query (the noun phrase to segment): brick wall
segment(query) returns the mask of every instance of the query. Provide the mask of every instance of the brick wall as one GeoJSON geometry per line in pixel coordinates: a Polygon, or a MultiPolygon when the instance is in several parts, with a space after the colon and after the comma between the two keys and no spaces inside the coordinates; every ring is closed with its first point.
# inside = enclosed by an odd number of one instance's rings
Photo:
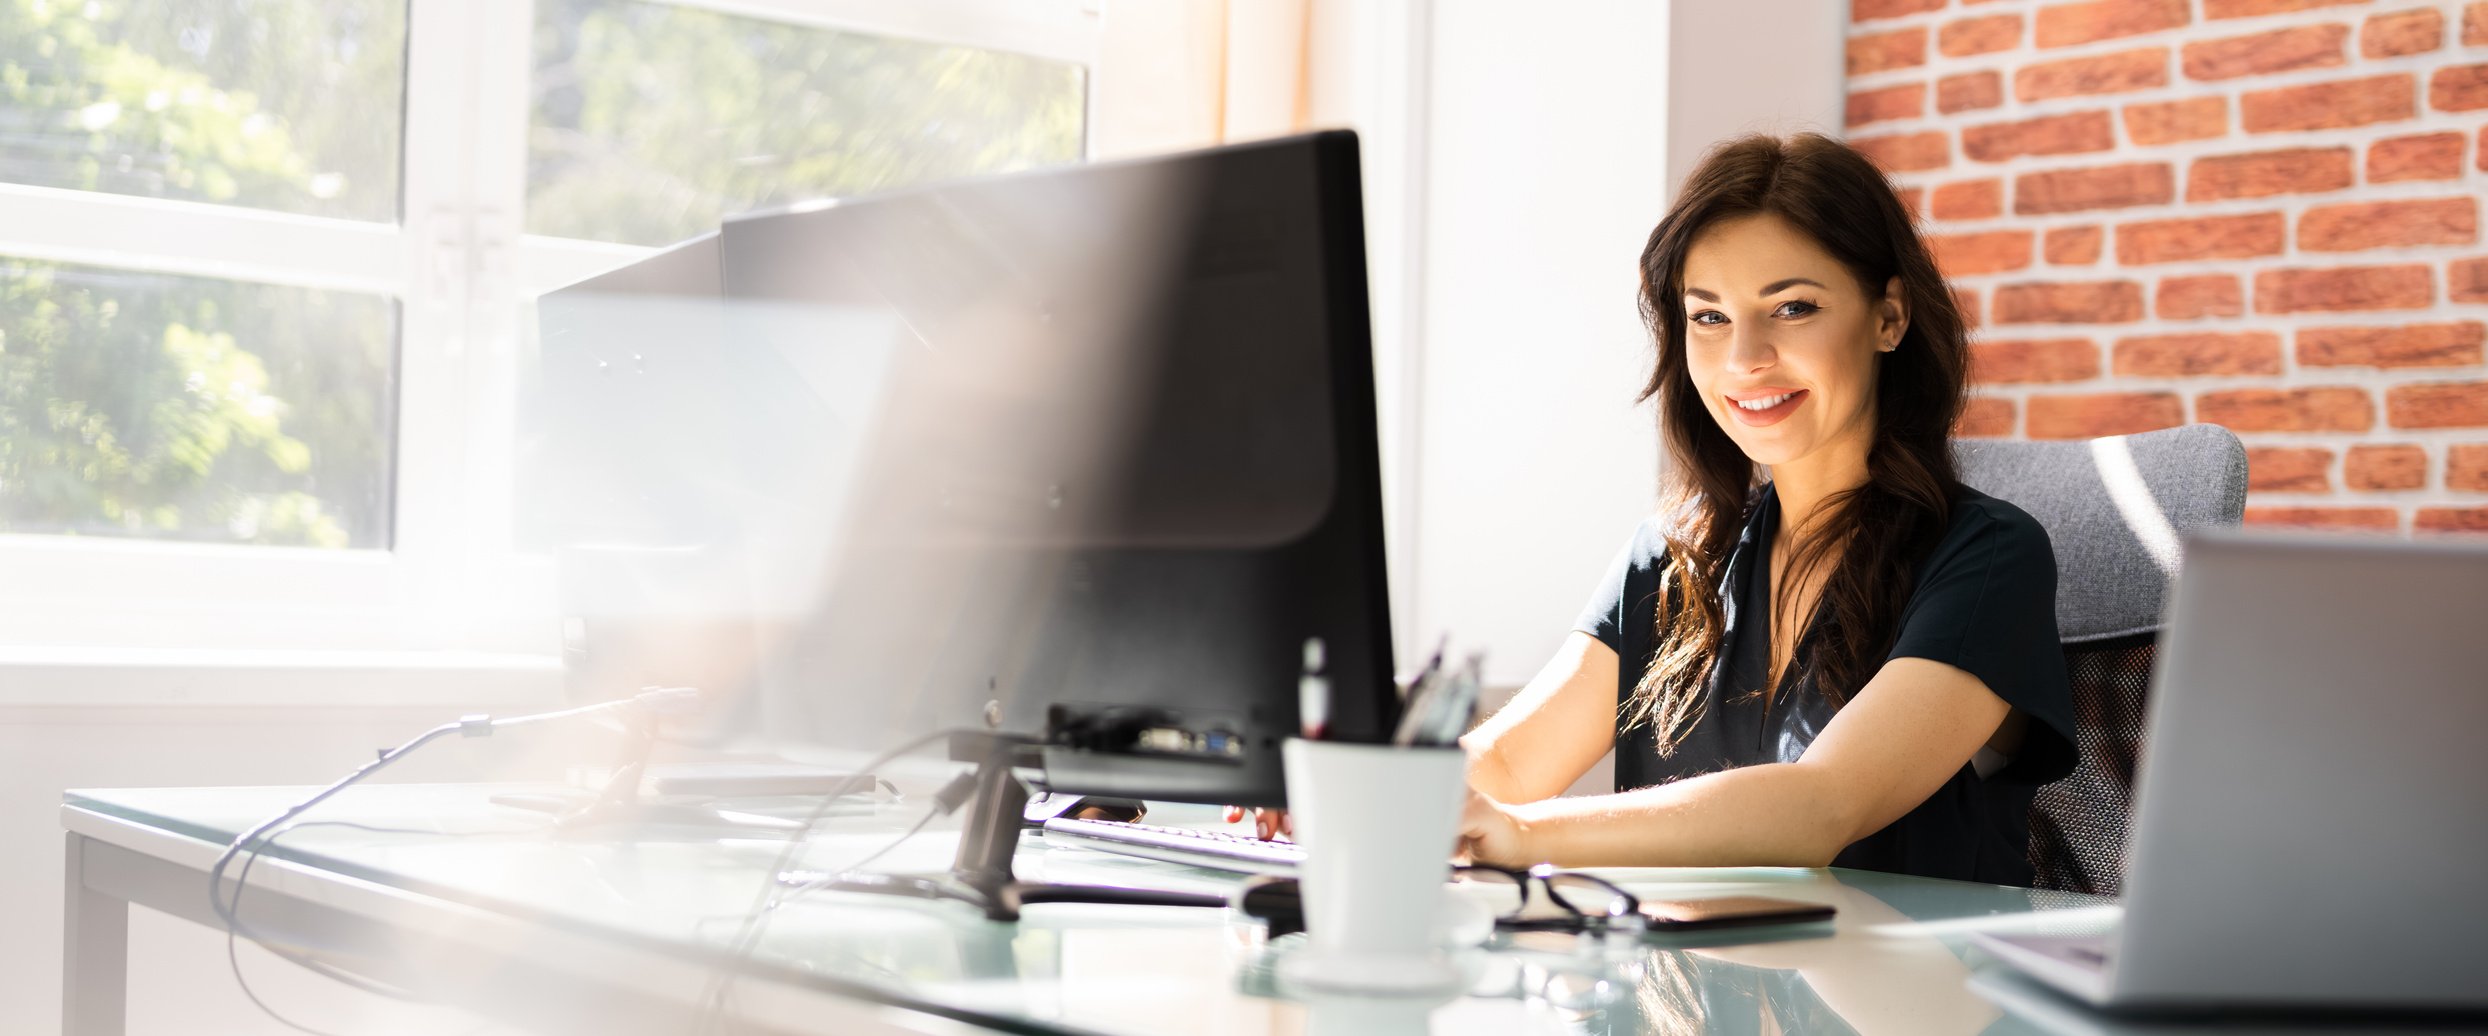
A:
{"type": "Polygon", "coordinates": [[[2488,248],[2480,237],[2480,195],[2488,183],[2488,3],[2387,3],[2329,0],[1853,0],[1847,57],[1849,138],[1892,173],[1973,321],[1976,396],[1962,435],[2069,439],[2206,421],[2234,429],[2250,450],[2249,522],[2415,532],[2488,530],[2488,248]]]}

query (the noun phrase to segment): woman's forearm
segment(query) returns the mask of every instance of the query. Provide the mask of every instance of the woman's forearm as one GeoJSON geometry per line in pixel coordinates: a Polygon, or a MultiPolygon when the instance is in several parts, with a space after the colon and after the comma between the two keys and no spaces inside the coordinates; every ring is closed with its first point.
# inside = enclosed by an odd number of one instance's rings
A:
{"type": "Polygon", "coordinates": [[[1549,799],[1506,807],[1522,824],[1521,844],[1527,859],[1499,863],[1549,862],[1564,866],[1822,866],[1863,833],[1854,831],[1857,813],[1823,768],[1801,762],[1747,766],[1612,795],[1549,799]]]}
{"type": "Polygon", "coordinates": [[[1526,794],[1528,789],[1520,787],[1518,779],[1501,754],[1491,743],[1475,744],[1468,738],[1462,738],[1463,747],[1469,750],[1466,774],[1468,786],[1483,795],[1501,802],[1533,801],[1544,796],[1526,794]]]}

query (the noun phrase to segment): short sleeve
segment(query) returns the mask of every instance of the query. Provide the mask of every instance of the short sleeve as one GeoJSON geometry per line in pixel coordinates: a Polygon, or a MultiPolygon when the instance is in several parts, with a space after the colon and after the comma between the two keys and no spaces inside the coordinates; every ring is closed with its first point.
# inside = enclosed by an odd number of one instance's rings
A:
{"type": "Polygon", "coordinates": [[[1903,613],[1895,643],[1886,659],[1913,657],[1942,662],[1978,677],[1991,691],[2031,719],[2027,735],[2008,766],[1989,779],[2011,783],[2044,784],[2070,772],[2076,759],[2070,688],[2055,620],[2056,570],[2052,547],[2044,528],[2025,513],[2005,502],[1983,497],[1961,503],[1977,513],[1962,515],[1921,569],[1918,582],[1903,613]]]}
{"type": "Polygon", "coordinates": [[[1666,561],[1664,542],[1654,519],[1644,522],[1611,562],[1574,624],[1574,629],[1591,635],[1622,657],[1628,657],[1628,631],[1647,627],[1648,622],[1634,623],[1631,618],[1637,610],[1647,617],[1648,611],[1634,606],[1657,592],[1661,568],[1666,561]]]}

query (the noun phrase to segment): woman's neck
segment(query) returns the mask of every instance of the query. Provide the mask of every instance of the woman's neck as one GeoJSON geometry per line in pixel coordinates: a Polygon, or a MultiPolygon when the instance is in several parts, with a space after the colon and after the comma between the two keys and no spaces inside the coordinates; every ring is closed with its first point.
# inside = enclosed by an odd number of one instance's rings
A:
{"type": "Polygon", "coordinates": [[[1869,479],[1865,456],[1871,442],[1861,439],[1854,442],[1833,443],[1806,457],[1770,468],[1772,479],[1779,502],[1781,540],[1786,541],[1814,521],[1827,500],[1838,494],[1861,486],[1869,479]]]}

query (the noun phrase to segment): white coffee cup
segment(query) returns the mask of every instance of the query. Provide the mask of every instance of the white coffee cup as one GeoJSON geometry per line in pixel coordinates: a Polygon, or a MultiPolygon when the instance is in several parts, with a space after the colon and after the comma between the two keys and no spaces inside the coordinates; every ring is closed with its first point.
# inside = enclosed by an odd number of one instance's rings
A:
{"type": "Polygon", "coordinates": [[[1424,993],[1456,985],[1460,976],[1441,946],[1445,884],[1464,797],[1466,755],[1456,746],[1413,747],[1290,739],[1282,748],[1292,828],[1308,854],[1299,871],[1308,945],[1278,963],[1281,979],[1307,988],[1375,992],[1424,993]]]}

